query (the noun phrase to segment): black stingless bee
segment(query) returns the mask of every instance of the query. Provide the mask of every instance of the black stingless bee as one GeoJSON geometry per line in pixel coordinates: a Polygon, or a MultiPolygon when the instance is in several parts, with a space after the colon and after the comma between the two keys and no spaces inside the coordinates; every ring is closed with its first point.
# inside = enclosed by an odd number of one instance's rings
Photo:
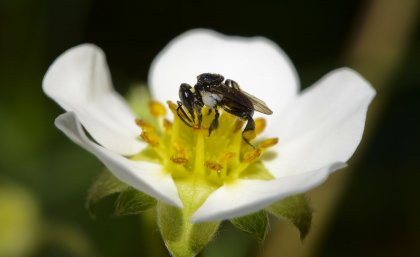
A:
{"type": "Polygon", "coordinates": [[[192,87],[186,83],[180,84],[179,95],[180,100],[178,103],[177,113],[181,120],[188,126],[193,127],[198,123],[198,127],[201,127],[202,117],[201,109],[205,106],[209,108],[209,114],[214,110],[215,114],[214,118],[209,128],[209,137],[212,131],[218,127],[219,107],[225,111],[242,119],[248,121],[242,134],[243,139],[249,144],[250,136],[245,135],[248,132],[253,132],[255,128],[255,124],[253,118],[254,110],[269,115],[273,112],[266,106],[265,102],[241,90],[238,84],[234,81],[229,79],[225,80],[222,75],[209,73],[204,73],[197,76],[197,83],[192,87]]]}

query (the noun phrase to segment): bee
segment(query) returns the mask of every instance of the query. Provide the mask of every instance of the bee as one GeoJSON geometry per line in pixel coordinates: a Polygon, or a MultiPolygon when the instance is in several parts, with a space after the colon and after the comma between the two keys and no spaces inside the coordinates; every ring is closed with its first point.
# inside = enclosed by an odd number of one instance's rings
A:
{"type": "Polygon", "coordinates": [[[182,121],[189,127],[196,127],[196,123],[200,129],[202,120],[202,114],[201,110],[205,106],[209,108],[208,116],[213,110],[215,113],[214,118],[209,127],[208,134],[210,136],[212,131],[216,129],[219,124],[218,120],[220,115],[219,110],[220,108],[229,113],[247,122],[245,127],[242,133],[242,137],[246,143],[252,146],[249,142],[250,137],[245,135],[248,132],[253,132],[255,129],[255,123],[253,119],[254,110],[264,114],[271,115],[272,111],[267,106],[265,102],[240,89],[238,83],[230,79],[225,80],[222,75],[209,73],[204,73],[197,76],[197,82],[193,87],[186,83],[181,84],[179,90],[179,95],[180,101],[178,101],[177,114],[182,121]]]}

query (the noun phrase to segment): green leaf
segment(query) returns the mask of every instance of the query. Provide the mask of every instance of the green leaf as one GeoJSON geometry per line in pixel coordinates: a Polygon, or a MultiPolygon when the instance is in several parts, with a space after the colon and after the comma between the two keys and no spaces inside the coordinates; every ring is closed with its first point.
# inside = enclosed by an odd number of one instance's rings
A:
{"type": "Polygon", "coordinates": [[[302,241],[307,235],[309,231],[311,226],[312,216],[313,211],[309,204],[309,202],[305,195],[295,195],[282,200],[273,204],[266,208],[267,212],[268,211],[277,217],[285,219],[291,222],[298,228],[300,232],[300,237],[302,241]]]}
{"type": "Polygon", "coordinates": [[[92,185],[89,190],[88,195],[86,201],[86,207],[91,215],[94,217],[94,208],[97,202],[102,199],[113,194],[121,192],[129,188],[129,186],[124,183],[120,181],[112,175],[112,173],[108,171],[103,171],[98,177],[92,185]]]}
{"type": "Polygon", "coordinates": [[[145,211],[152,207],[156,205],[156,200],[148,195],[133,188],[130,188],[120,193],[116,203],[115,214],[116,216],[131,215],[135,215],[145,211]]]}
{"type": "Polygon", "coordinates": [[[188,213],[184,212],[185,209],[181,209],[159,202],[157,206],[158,225],[165,244],[173,257],[194,257],[210,242],[218,228],[220,222],[208,222],[193,224],[189,222],[190,216],[188,213]]]}
{"type": "Polygon", "coordinates": [[[239,229],[246,232],[254,235],[259,240],[264,240],[267,234],[269,226],[269,222],[267,213],[264,211],[260,211],[246,216],[235,218],[230,220],[233,225],[239,229]]]}

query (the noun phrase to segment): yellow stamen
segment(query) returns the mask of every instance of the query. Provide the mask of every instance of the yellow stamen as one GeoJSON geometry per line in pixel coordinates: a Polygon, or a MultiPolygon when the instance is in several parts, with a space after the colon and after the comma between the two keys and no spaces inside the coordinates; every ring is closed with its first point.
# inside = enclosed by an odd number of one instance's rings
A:
{"type": "Polygon", "coordinates": [[[174,103],[171,101],[167,101],[168,106],[171,111],[172,111],[174,115],[177,115],[177,110],[178,106],[174,103]]]}
{"type": "Polygon", "coordinates": [[[259,143],[259,147],[264,149],[267,148],[271,147],[275,145],[279,142],[279,139],[277,138],[268,138],[270,139],[266,139],[259,143]]]}
{"type": "Polygon", "coordinates": [[[166,110],[165,108],[160,102],[156,101],[150,101],[149,103],[149,107],[151,114],[155,117],[161,117],[166,115],[166,110]]]}
{"type": "Polygon", "coordinates": [[[255,130],[256,134],[261,134],[264,130],[266,126],[266,120],[263,118],[256,118],[255,121],[255,130]]]}
{"type": "Polygon", "coordinates": [[[155,130],[155,129],[150,123],[146,122],[143,120],[139,119],[135,119],[135,123],[142,129],[142,131],[154,132],[155,130]]]}
{"type": "Polygon", "coordinates": [[[149,144],[154,147],[158,147],[160,145],[159,141],[159,137],[154,133],[153,132],[143,131],[140,136],[143,140],[149,144]]]}
{"type": "Polygon", "coordinates": [[[204,165],[205,151],[204,134],[202,130],[195,130],[199,133],[197,133],[197,138],[195,148],[195,158],[194,169],[196,173],[203,173],[204,171],[204,165]]]}
{"type": "Polygon", "coordinates": [[[221,173],[220,172],[223,168],[224,167],[220,164],[216,162],[210,161],[206,161],[206,163],[205,163],[207,168],[211,170],[216,171],[217,173],[221,173]]]}
{"type": "Polygon", "coordinates": [[[254,149],[250,151],[244,153],[243,160],[243,162],[248,162],[248,163],[253,161],[257,159],[261,154],[261,150],[259,149],[254,149]]]}
{"type": "MultiPolygon", "coordinates": [[[[169,109],[173,114],[173,123],[165,118],[165,108],[161,103],[151,101],[149,106],[151,114],[156,117],[159,122],[151,123],[136,118],[136,123],[141,129],[140,138],[149,144],[149,150],[155,152],[164,166],[165,171],[172,175],[175,180],[192,176],[198,179],[205,179],[216,185],[221,185],[232,182],[243,174],[247,176],[254,171],[254,167],[249,165],[259,165],[259,159],[265,149],[273,146],[278,143],[278,138],[271,138],[258,141],[261,143],[255,143],[254,138],[263,131],[266,126],[266,121],[261,118],[255,119],[255,129],[243,131],[244,123],[247,121],[229,113],[220,110],[219,126],[208,136],[210,124],[214,121],[215,112],[209,113],[209,109],[205,107],[201,109],[203,119],[199,129],[196,120],[187,126],[177,112],[178,105],[170,101],[167,102],[169,109]],[[249,144],[256,145],[250,148],[249,144]]],[[[185,115],[190,118],[188,111],[185,115]]]]}
{"type": "Polygon", "coordinates": [[[172,122],[168,121],[170,120],[164,119],[163,122],[163,127],[164,127],[166,131],[170,131],[171,130],[173,125],[172,122]]]}
{"type": "Polygon", "coordinates": [[[169,159],[171,159],[171,161],[175,163],[180,165],[184,165],[188,163],[188,159],[183,157],[179,157],[173,156],[169,159]]]}
{"type": "Polygon", "coordinates": [[[248,140],[254,139],[256,137],[256,133],[255,130],[248,130],[243,132],[243,137],[248,140]]]}
{"type": "Polygon", "coordinates": [[[235,133],[239,132],[242,128],[243,127],[244,121],[240,120],[241,119],[236,119],[235,122],[233,129],[233,133],[235,133]]]}
{"type": "Polygon", "coordinates": [[[226,163],[232,159],[235,155],[235,153],[231,152],[228,152],[221,154],[219,158],[219,162],[222,163],[226,163]]]}
{"type": "Polygon", "coordinates": [[[183,156],[186,157],[186,151],[184,147],[179,143],[176,141],[174,141],[172,145],[173,145],[173,147],[178,154],[183,156]]]}

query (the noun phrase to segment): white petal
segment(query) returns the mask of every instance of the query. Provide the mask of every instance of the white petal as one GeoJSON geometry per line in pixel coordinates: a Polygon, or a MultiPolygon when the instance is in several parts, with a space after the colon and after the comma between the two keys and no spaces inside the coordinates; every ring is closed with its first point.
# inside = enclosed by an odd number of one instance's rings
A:
{"type": "Polygon", "coordinates": [[[192,216],[191,221],[195,223],[213,220],[224,220],[249,214],[257,211],[269,205],[274,202],[291,195],[304,192],[322,183],[332,171],[336,170],[345,166],[343,163],[337,163],[316,171],[289,177],[281,178],[269,181],[259,180],[239,180],[229,185],[224,185],[210,195],[203,205],[192,216]]]}
{"type": "Polygon", "coordinates": [[[54,100],[67,111],[75,112],[83,125],[93,138],[102,145],[118,153],[125,155],[132,155],[138,152],[146,145],[137,139],[140,132],[139,128],[135,124],[135,117],[123,99],[113,88],[109,71],[104,54],[101,49],[93,45],[85,44],[70,49],[57,58],[47,71],[43,81],[43,89],[46,94],[54,100]]]}
{"type": "Polygon", "coordinates": [[[227,36],[207,29],[196,29],[184,33],[172,40],[159,54],[153,61],[149,74],[149,83],[154,97],[163,102],[170,100],[174,101],[178,99],[178,90],[181,83],[188,83],[193,86],[196,82],[196,75],[208,72],[221,74],[227,79],[232,79],[239,83],[242,89],[266,102],[276,115],[292,99],[296,96],[299,84],[297,75],[293,65],[287,56],[274,42],[262,37],[249,38],[234,36],[227,36]]]}
{"type": "Polygon", "coordinates": [[[182,207],[182,203],[177,193],[177,189],[171,176],[163,170],[162,166],[157,164],[147,162],[130,160],[111,151],[93,142],[86,136],[78,119],[75,113],[69,112],[59,116],[55,122],[56,126],[68,136],[72,140],[79,145],[96,156],[100,160],[104,163],[107,168],[113,173],[113,175],[125,183],[153,197],[179,207],[182,207]]]}
{"type": "Polygon", "coordinates": [[[329,73],[317,83],[306,91],[288,107],[287,111],[278,119],[276,131],[271,130],[272,136],[279,136],[280,142],[273,150],[277,155],[277,157],[263,163],[274,176],[281,177],[310,171],[325,167],[328,163],[341,162],[346,162],[353,154],[361,140],[364,128],[367,108],[376,93],[367,81],[354,71],[346,68],[342,68],[329,73]]]}

